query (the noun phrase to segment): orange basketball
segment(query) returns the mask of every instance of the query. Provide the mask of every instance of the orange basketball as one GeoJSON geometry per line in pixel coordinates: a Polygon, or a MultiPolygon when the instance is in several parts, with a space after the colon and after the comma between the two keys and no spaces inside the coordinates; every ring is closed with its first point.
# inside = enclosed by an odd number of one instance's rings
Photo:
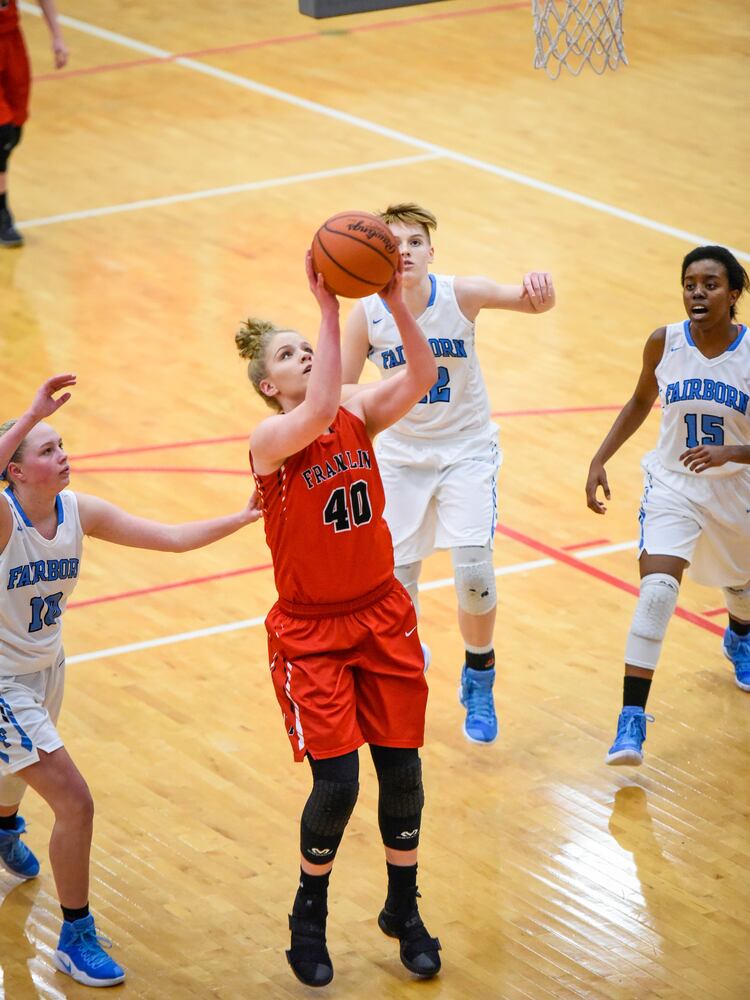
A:
{"type": "Polygon", "coordinates": [[[400,254],[397,243],[387,226],[375,216],[369,213],[357,211],[337,213],[327,220],[316,232],[312,245],[312,260],[314,271],[323,275],[327,287],[336,294],[349,298],[360,298],[380,291],[390,280],[398,264],[400,254]]]}

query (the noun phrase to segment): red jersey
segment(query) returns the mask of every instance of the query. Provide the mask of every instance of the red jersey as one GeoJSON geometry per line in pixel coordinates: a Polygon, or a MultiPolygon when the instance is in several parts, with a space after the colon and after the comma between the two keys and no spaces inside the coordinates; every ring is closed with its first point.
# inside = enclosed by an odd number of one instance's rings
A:
{"type": "Polygon", "coordinates": [[[316,607],[325,614],[325,605],[336,605],[354,601],[392,581],[394,565],[391,534],[382,516],[385,502],[384,492],[371,440],[362,421],[341,406],[331,428],[301,451],[289,457],[279,469],[268,475],[254,474],[263,511],[266,537],[272,555],[276,586],[281,600],[291,604],[316,607]]]}
{"type": "Polygon", "coordinates": [[[19,26],[19,18],[15,0],[0,0],[0,35],[13,31],[19,26]]]}

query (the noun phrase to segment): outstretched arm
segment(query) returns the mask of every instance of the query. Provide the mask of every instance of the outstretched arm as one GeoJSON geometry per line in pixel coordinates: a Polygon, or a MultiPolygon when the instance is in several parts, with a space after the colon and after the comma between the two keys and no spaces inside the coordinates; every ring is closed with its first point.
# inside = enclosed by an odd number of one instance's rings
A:
{"type": "Polygon", "coordinates": [[[237,531],[242,527],[259,519],[261,515],[255,492],[245,508],[237,513],[213,519],[170,525],[135,516],[100,498],[83,494],[77,494],[79,514],[84,534],[117,544],[130,547],[173,552],[185,552],[205,546],[237,531]]]}
{"type": "Polygon", "coordinates": [[[50,33],[55,61],[55,67],[59,69],[63,68],[67,62],[69,53],[61,32],[58,15],[56,8],[55,0],[39,0],[39,4],[50,33]]]}
{"type": "Polygon", "coordinates": [[[266,418],[250,435],[250,447],[255,471],[260,474],[268,474],[281,466],[288,456],[295,454],[324,432],[335,418],[341,399],[341,354],[338,299],[326,289],[322,274],[314,275],[311,254],[309,250],[306,257],[306,268],[310,289],[318,302],[321,312],[321,323],[317,345],[304,400],[291,411],[266,418]]]}
{"type": "Polygon", "coordinates": [[[655,372],[664,352],[666,329],[662,327],[653,332],[648,339],[644,348],[642,370],[633,395],[623,408],[591,461],[586,487],[587,506],[594,512],[604,514],[607,507],[596,497],[598,486],[602,487],[606,499],[610,501],[611,495],[604,466],[628,438],[629,439],[642,424],[650,412],[658,395],[658,385],[655,372]]]}
{"type": "Polygon", "coordinates": [[[404,303],[402,296],[402,284],[403,264],[399,260],[399,266],[391,281],[380,293],[389,308],[401,335],[407,363],[404,369],[396,375],[364,388],[346,401],[347,408],[361,416],[366,424],[368,433],[372,437],[404,416],[425,394],[437,379],[437,365],[429,343],[404,303]]]}
{"type": "Polygon", "coordinates": [[[456,277],[454,287],[460,310],[472,322],[482,308],[501,309],[529,313],[543,313],[554,307],[556,299],[552,276],[546,272],[530,272],[524,276],[522,283],[515,285],[499,284],[485,277],[456,277]]]}

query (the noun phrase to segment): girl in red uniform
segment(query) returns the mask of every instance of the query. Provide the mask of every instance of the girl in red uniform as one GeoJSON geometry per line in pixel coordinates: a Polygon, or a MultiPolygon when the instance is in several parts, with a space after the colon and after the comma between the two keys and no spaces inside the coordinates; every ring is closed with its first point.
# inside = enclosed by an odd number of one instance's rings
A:
{"type": "MultiPolygon", "coordinates": [[[[23,238],[16,228],[7,203],[7,168],[9,156],[20,140],[23,126],[27,119],[30,84],[29,61],[23,36],[20,29],[16,0],[0,0],[0,246],[13,247],[22,245],[23,238]]],[[[67,61],[68,54],[61,32],[54,0],[38,0],[50,33],[56,68],[61,69],[67,61]]]]}
{"type": "Polygon", "coordinates": [[[272,555],[279,599],[266,618],[271,673],[296,761],[309,760],[314,784],[301,817],[301,880],[290,918],[291,946],[286,954],[294,974],[308,986],[324,986],[332,980],[333,968],[325,942],[329,872],[358,794],[358,748],[368,742],[379,781],[379,824],[386,852],[389,891],[377,923],[386,934],[399,939],[402,964],[419,977],[431,977],[440,970],[439,941],[428,934],[417,909],[417,849],[424,796],[418,747],[422,746],[427,692],[415,612],[407,592],[394,576],[391,535],[383,519],[384,495],[371,438],[408,412],[436,380],[436,364],[429,345],[403,303],[401,266],[381,295],[401,331],[408,363],[402,373],[386,382],[342,389],[338,300],[313,272],[309,253],[306,264],[310,288],[320,307],[322,317],[316,353],[300,333],[250,319],[236,337],[241,356],[250,359],[249,378],[276,413],[262,421],[250,436],[250,457],[264,515],[266,536],[272,555]]]}

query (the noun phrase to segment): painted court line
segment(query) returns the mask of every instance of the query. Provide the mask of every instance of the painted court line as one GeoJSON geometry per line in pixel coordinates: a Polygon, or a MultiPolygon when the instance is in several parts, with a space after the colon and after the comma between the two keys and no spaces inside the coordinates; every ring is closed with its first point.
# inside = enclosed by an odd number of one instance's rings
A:
{"type": "Polygon", "coordinates": [[[497,4],[486,7],[417,16],[350,27],[337,31],[333,29],[324,29],[293,35],[272,37],[229,45],[182,52],[165,57],[155,56],[125,62],[104,64],[78,69],[66,70],[33,76],[33,83],[54,82],[71,77],[109,72],[157,64],[179,58],[202,58],[282,45],[297,44],[312,41],[324,41],[333,34],[353,35],[400,28],[420,23],[447,20],[505,12],[528,8],[528,0],[521,2],[497,4]]]}
{"type": "MultiPolygon", "coordinates": [[[[692,244],[711,244],[723,241],[674,227],[530,176],[464,154],[341,110],[324,105],[192,59],[176,56],[172,53],[80,20],[61,15],[61,23],[82,32],[131,49],[170,60],[170,63],[246,90],[404,144],[452,161],[582,206],[592,210],[692,244]]],[[[25,2],[20,4],[24,12],[41,17],[41,11],[25,2]]],[[[750,261],[750,253],[729,247],[737,257],[750,261]]]]}
{"type": "MultiPolygon", "coordinates": [[[[70,664],[108,658],[148,649],[258,626],[264,622],[265,616],[208,627],[201,629],[75,655],[68,657],[66,662],[70,664]]],[[[500,577],[531,571],[554,565],[558,561],[554,556],[541,559],[495,568],[495,576],[500,577]]],[[[138,591],[80,602],[80,606],[166,589],[217,578],[221,576],[232,575],[232,572],[209,577],[138,591]]],[[[575,557],[569,557],[573,563],[581,559],[637,546],[636,540],[582,551],[575,557]]],[[[418,585],[420,592],[426,592],[454,585],[453,577],[448,577],[418,585]]],[[[272,567],[259,565],[239,572],[250,572],[272,567]]],[[[519,533],[510,533],[511,538],[519,533]]],[[[508,534],[510,530],[501,533],[508,534]]],[[[705,623],[711,629],[710,623],[705,623]]]]}
{"type": "Polygon", "coordinates": [[[320,180],[407,165],[437,159],[436,154],[424,153],[399,158],[372,162],[356,165],[237,184],[216,188],[152,198],[71,212],[25,221],[24,228],[37,228],[66,222],[107,216],[134,211],[208,199],[252,191],[320,180]]]}

